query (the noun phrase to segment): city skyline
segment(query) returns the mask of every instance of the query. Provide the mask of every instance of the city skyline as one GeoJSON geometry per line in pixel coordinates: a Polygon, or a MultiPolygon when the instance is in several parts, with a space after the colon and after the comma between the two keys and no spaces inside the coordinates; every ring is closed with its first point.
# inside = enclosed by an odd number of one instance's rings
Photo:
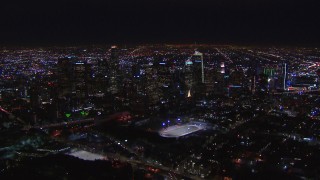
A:
{"type": "Polygon", "coordinates": [[[319,82],[320,70],[320,48],[294,48],[197,45],[154,45],[118,46],[88,46],[32,48],[0,48],[0,166],[2,179],[33,178],[75,179],[79,178],[92,179],[221,179],[310,179],[319,177],[320,157],[320,103],[320,86],[319,82]]]}
{"type": "Polygon", "coordinates": [[[319,0],[127,0],[69,0],[31,1],[12,0],[1,3],[0,8],[0,179],[118,179],[122,180],[211,179],[217,180],[260,179],[319,179],[320,175],[320,36],[319,29],[320,21],[319,0]]]}

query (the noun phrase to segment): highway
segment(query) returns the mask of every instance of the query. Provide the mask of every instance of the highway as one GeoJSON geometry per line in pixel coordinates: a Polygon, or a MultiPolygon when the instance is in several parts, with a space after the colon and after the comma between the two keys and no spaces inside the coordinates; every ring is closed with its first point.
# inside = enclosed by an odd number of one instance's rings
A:
{"type": "Polygon", "coordinates": [[[10,117],[14,118],[12,119],[18,121],[20,123],[25,124],[25,122],[21,120],[21,119],[16,117],[15,115],[10,112],[6,110],[1,107],[0,106],[0,111],[1,111],[6,114],[10,117]]]}
{"type": "Polygon", "coordinates": [[[51,124],[39,126],[34,126],[31,128],[42,129],[49,128],[53,128],[57,127],[66,126],[78,124],[90,123],[94,123],[94,118],[89,118],[87,119],[77,120],[64,122],[51,124]]]}

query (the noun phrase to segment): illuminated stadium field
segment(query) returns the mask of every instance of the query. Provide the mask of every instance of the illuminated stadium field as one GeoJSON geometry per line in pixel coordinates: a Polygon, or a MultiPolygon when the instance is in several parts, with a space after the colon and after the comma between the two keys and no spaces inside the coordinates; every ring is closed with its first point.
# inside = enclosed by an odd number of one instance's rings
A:
{"type": "Polygon", "coordinates": [[[160,136],[170,138],[180,137],[196,132],[201,130],[205,128],[205,126],[201,124],[185,124],[183,125],[179,125],[171,126],[167,128],[163,129],[159,131],[160,136]]]}

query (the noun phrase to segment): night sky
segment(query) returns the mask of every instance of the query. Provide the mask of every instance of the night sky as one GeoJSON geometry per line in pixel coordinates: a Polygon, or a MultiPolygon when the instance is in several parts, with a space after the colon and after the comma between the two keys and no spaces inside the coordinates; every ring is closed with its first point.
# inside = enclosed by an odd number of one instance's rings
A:
{"type": "Polygon", "coordinates": [[[0,44],[63,44],[120,43],[210,43],[216,44],[223,43],[248,44],[277,44],[294,45],[298,44],[311,45],[320,45],[320,3],[315,0],[197,0],[116,0],[112,1],[104,0],[63,0],[23,1],[11,0],[0,5],[0,44]]]}

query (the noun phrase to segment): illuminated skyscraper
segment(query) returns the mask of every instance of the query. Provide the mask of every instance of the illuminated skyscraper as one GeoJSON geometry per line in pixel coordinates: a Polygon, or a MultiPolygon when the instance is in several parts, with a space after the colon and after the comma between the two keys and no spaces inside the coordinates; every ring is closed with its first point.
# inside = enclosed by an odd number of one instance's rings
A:
{"type": "Polygon", "coordinates": [[[119,92],[121,81],[121,75],[119,69],[119,51],[117,47],[118,46],[112,46],[110,50],[110,62],[108,63],[109,65],[109,73],[108,71],[109,77],[109,85],[108,92],[112,94],[116,94],[119,92]]]}
{"type": "Polygon", "coordinates": [[[191,97],[192,95],[191,91],[193,91],[193,70],[192,72],[193,68],[193,63],[190,59],[185,62],[184,73],[185,84],[186,88],[185,93],[187,97],[191,97]]]}
{"type": "Polygon", "coordinates": [[[108,64],[107,59],[102,59],[97,62],[94,75],[95,84],[94,91],[95,94],[101,94],[105,95],[107,93],[108,87],[108,76],[109,68],[108,64]]]}
{"type": "Polygon", "coordinates": [[[270,67],[265,67],[263,71],[263,73],[267,76],[268,80],[267,78],[268,84],[268,89],[272,91],[273,90],[275,89],[275,68],[268,66],[270,67]]]}
{"type": "Polygon", "coordinates": [[[221,74],[225,74],[225,64],[226,63],[222,62],[220,64],[220,72],[221,74]]]}
{"type": "Polygon", "coordinates": [[[196,52],[192,55],[191,59],[189,59],[185,62],[185,66],[184,71],[185,77],[186,93],[185,91],[186,96],[192,96],[195,94],[201,94],[203,90],[203,94],[204,92],[204,86],[205,80],[204,73],[204,69],[203,54],[197,51],[194,51],[196,52]]]}
{"type": "Polygon", "coordinates": [[[145,75],[146,79],[145,86],[145,92],[147,99],[146,98],[147,102],[146,104],[149,108],[151,107],[159,102],[162,95],[160,94],[162,94],[159,88],[158,84],[158,77],[157,72],[153,65],[147,65],[145,69],[145,75]]]}
{"type": "Polygon", "coordinates": [[[58,60],[58,79],[59,95],[60,97],[68,95],[76,96],[78,98],[83,98],[88,97],[88,91],[90,83],[90,65],[85,61],[80,61],[74,58],[63,58],[58,60]]]}
{"type": "Polygon", "coordinates": [[[119,64],[118,60],[119,62],[119,50],[117,46],[112,46],[110,50],[111,54],[111,62],[114,63],[115,66],[118,66],[119,64]]]}
{"type": "Polygon", "coordinates": [[[197,84],[204,83],[205,81],[204,73],[204,69],[203,54],[197,51],[195,51],[194,55],[192,57],[193,65],[194,69],[193,70],[195,83],[197,84]]]}
{"type": "Polygon", "coordinates": [[[278,71],[277,76],[278,74],[277,81],[277,85],[278,89],[285,90],[287,89],[287,85],[288,71],[288,64],[285,62],[282,63],[282,64],[278,66],[278,71]]]}
{"type": "Polygon", "coordinates": [[[156,70],[157,76],[157,85],[159,90],[160,88],[159,95],[160,99],[167,99],[171,97],[173,93],[174,85],[174,72],[172,69],[173,64],[171,63],[173,62],[169,61],[159,58],[156,58],[154,61],[153,66],[156,70]]]}
{"type": "Polygon", "coordinates": [[[85,61],[77,61],[72,63],[72,79],[73,79],[71,83],[72,83],[72,93],[75,93],[76,97],[81,98],[83,98],[88,97],[90,85],[90,78],[91,80],[90,73],[90,65],[85,61]]]}
{"type": "Polygon", "coordinates": [[[286,90],[287,89],[286,85],[287,81],[287,71],[288,71],[287,67],[287,63],[284,63],[282,68],[283,78],[283,90],[286,90]]]}

